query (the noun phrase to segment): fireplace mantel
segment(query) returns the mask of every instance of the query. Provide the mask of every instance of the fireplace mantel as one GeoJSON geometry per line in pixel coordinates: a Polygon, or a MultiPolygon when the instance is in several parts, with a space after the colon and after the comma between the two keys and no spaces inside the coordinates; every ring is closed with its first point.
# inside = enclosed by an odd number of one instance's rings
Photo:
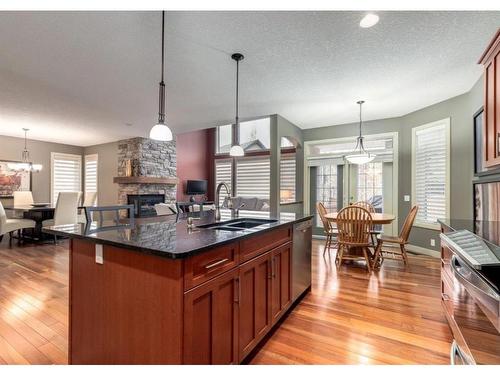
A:
{"type": "Polygon", "coordinates": [[[137,176],[129,176],[125,177],[114,177],[113,180],[114,183],[123,184],[160,184],[175,185],[178,183],[178,179],[175,177],[159,177],[137,176]]]}

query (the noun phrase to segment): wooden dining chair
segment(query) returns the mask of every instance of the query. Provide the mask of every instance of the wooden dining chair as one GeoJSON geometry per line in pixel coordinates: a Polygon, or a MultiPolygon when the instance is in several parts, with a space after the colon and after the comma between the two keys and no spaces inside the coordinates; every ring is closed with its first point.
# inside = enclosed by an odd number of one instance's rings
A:
{"type": "MultiPolygon", "coordinates": [[[[338,230],[334,227],[333,223],[326,218],[327,210],[322,202],[317,202],[317,211],[319,214],[323,225],[324,233],[326,236],[326,240],[323,255],[325,255],[327,251],[330,252],[332,245],[338,234],[338,230]]],[[[335,243],[334,247],[337,245],[335,243]]]]}
{"type": "Polygon", "coordinates": [[[365,259],[368,272],[371,272],[371,263],[368,246],[371,246],[370,241],[370,231],[372,227],[372,217],[369,211],[364,208],[355,205],[351,205],[342,209],[337,215],[338,245],[338,255],[336,261],[338,267],[340,267],[342,261],[347,259],[354,260],[365,259]],[[360,251],[363,255],[359,254],[360,251]]]}
{"type": "MultiPolygon", "coordinates": [[[[377,236],[382,234],[382,231],[378,230],[377,229],[375,225],[373,225],[370,231],[370,238],[372,242],[372,246],[375,248],[377,244],[377,236]]],[[[375,209],[372,204],[366,201],[359,201],[353,204],[357,206],[364,208],[372,214],[375,213],[375,209]]]]}
{"type": "Polygon", "coordinates": [[[378,241],[374,258],[374,266],[378,266],[378,260],[383,261],[386,255],[391,255],[393,259],[403,260],[406,266],[408,264],[408,260],[405,247],[408,242],[409,235],[418,211],[418,206],[413,206],[406,218],[401,230],[399,236],[390,236],[382,235],[378,236],[378,241]],[[398,247],[384,247],[385,243],[397,244],[398,247]]]}

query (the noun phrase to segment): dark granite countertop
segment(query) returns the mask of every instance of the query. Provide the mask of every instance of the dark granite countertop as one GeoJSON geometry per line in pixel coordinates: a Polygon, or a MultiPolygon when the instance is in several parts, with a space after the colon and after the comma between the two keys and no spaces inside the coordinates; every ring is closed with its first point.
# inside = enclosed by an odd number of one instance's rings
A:
{"type": "MultiPolygon", "coordinates": [[[[263,224],[253,228],[231,231],[197,228],[196,226],[215,222],[214,211],[205,211],[186,214],[167,216],[159,216],[141,219],[135,219],[133,224],[126,224],[127,220],[121,225],[117,225],[113,222],[68,225],[64,225],[44,228],[44,232],[73,238],[86,239],[98,243],[111,245],[173,259],[183,258],[214,247],[283,226],[313,218],[309,215],[302,215],[291,213],[282,213],[277,217],[273,217],[267,212],[240,211],[239,218],[251,218],[274,219],[275,222],[263,224]],[[195,228],[189,229],[187,225],[187,216],[195,218],[194,222],[195,228]]],[[[221,210],[221,222],[232,219],[229,210],[221,210]]]]}

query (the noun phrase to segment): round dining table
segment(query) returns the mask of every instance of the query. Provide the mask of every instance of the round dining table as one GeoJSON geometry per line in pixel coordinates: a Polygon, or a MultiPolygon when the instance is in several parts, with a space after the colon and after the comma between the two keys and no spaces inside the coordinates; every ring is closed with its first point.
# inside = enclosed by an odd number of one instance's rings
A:
{"type": "MultiPolygon", "coordinates": [[[[386,213],[371,213],[372,219],[372,223],[375,225],[390,224],[395,220],[396,216],[392,214],[386,213]]],[[[332,213],[328,213],[324,216],[329,220],[335,222],[337,218],[337,212],[330,212],[332,213]]]]}

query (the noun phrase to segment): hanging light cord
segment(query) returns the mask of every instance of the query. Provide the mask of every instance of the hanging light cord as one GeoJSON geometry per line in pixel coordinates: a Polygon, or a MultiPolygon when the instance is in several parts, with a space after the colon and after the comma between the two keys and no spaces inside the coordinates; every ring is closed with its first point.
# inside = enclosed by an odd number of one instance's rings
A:
{"type": "Polygon", "coordinates": [[[359,105],[359,136],[357,140],[356,149],[357,149],[359,145],[359,154],[366,153],[363,142],[362,129],[362,103],[363,105],[364,101],[359,101],[357,102],[359,105]]]}
{"type": "Polygon", "coordinates": [[[237,60],[236,63],[237,63],[236,72],[236,119],[235,117],[236,125],[240,124],[239,123],[239,60],[237,60]]]}
{"type": "Polygon", "coordinates": [[[165,120],[165,101],[166,99],[165,94],[164,71],[164,35],[165,15],[165,11],[162,11],[162,46],[161,61],[162,59],[161,66],[161,80],[159,90],[159,113],[158,122],[163,124],[165,120]]]}

